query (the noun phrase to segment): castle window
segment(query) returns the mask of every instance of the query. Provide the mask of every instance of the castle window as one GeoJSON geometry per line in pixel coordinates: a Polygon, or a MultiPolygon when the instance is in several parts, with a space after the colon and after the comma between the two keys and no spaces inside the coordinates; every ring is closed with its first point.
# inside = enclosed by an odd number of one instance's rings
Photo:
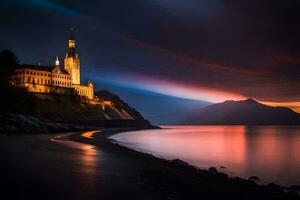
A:
{"type": "Polygon", "coordinates": [[[39,75],[39,73],[36,74],[39,75]]]}
{"type": "Polygon", "coordinates": [[[34,75],[36,75],[36,72],[34,72],[34,75]]]}

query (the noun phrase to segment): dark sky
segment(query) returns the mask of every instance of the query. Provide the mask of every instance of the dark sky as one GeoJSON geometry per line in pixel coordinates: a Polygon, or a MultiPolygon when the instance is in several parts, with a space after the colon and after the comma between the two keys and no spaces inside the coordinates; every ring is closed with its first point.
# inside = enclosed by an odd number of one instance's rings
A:
{"type": "Polygon", "coordinates": [[[285,105],[300,111],[300,86],[300,1],[294,0],[162,0],[93,0],[86,1],[72,0],[3,0],[0,5],[0,49],[10,49],[14,51],[23,63],[31,63],[54,64],[54,60],[57,55],[62,59],[66,51],[69,27],[74,26],[78,52],[81,59],[82,76],[85,82],[89,79],[94,80],[97,89],[109,89],[115,92],[142,111],[145,115],[149,115],[149,107],[162,106],[164,100],[176,102],[185,100],[185,105],[203,105],[207,102],[219,102],[229,99],[241,99],[251,97],[271,105],[285,105]]]}

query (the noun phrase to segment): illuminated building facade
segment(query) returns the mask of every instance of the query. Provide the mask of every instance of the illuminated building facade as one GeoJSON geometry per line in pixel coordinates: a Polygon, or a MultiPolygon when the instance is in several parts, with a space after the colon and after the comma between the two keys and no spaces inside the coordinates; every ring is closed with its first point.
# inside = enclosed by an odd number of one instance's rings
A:
{"type": "Polygon", "coordinates": [[[22,65],[15,69],[11,79],[11,84],[16,87],[21,87],[26,88],[27,92],[44,93],[69,94],[71,94],[75,92],[80,96],[89,99],[94,99],[94,87],[92,82],[90,81],[86,84],[80,84],[80,60],[77,52],[75,48],[75,41],[74,37],[73,28],[71,28],[71,33],[69,41],[68,47],[64,61],[64,68],[61,67],[58,57],[57,57],[55,62],[55,66],[26,65],[22,65]]]}

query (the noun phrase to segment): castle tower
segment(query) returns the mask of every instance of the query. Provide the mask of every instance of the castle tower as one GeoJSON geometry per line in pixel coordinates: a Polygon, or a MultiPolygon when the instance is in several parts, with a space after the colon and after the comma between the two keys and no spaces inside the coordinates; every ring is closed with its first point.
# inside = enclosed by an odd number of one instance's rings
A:
{"type": "Polygon", "coordinates": [[[68,47],[64,61],[64,67],[67,72],[71,75],[73,84],[80,84],[80,60],[77,52],[75,48],[74,30],[72,26],[70,32],[70,37],[68,47]]]}

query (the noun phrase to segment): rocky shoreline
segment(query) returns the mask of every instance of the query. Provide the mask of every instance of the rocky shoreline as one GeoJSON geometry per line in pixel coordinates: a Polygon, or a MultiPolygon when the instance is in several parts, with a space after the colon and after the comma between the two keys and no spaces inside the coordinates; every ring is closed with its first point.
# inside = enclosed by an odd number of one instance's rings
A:
{"type": "Polygon", "coordinates": [[[131,130],[133,129],[107,129],[101,131],[101,134],[95,134],[93,138],[85,138],[78,134],[71,135],[70,140],[94,145],[104,151],[109,153],[114,157],[125,157],[134,163],[135,172],[131,176],[136,179],[139,184],[138,185],[143,190],[152,190],[162,199],[196,199],[200,198],[209,199],[300,199],[299,195],[297,194],[298,186],[294,186],[287,188],[271,183],[267,185],[258,185],[252,177],[248,180],[237,177],[232,178],[225,174],[217,171],[216,168],[212,167],[207,170],[200,169],[190,165],[183,161],[177,159],[172,161],[157,158],[152,155],[139,152],[119,145],[107,138],[114,134],[131,130]]]}
{"type": "Polygon", "coordinates": [[[71,120],[65,121],[61,120],[59,121],[55,121],[47,119],[42,119],[28,115],[19,114],[13,113],[7,113],[3,114],[0,114],[0,134],[21,134],[19,133],[25,134],[58,133],[75,131],[79,131],[97,129],[105,127],[109,128],[118,127],[148,127],[155,128],[155,126],[152,126],[149,121],[140,119],[138,120],[71,120]]]}
{"type": "Polygon", "coordinates": [[[84,130],[87,128],[81,125],[75,125],[60,123],[53,122],[48,120],[42,120],[28,115],[24,115],[11,113],[6,113],[8,114],[0,114],[0,133],[5,134],[20,134],[18,133],[26,134],[30,134],[51,133],[65,132],[74,131],[79,131],[84,130]]]}

